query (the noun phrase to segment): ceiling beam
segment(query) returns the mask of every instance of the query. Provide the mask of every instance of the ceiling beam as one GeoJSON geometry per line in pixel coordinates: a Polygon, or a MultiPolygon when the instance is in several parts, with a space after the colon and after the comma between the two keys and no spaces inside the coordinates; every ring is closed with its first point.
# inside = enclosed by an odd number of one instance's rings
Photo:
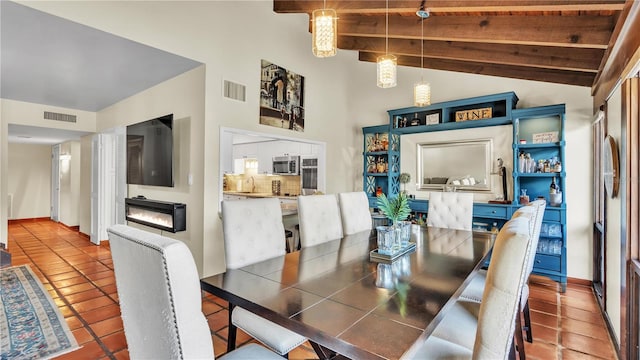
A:
{"type": "MultiPolygon", "coordinates": [[[[499,43],[511,43],[525,45],[562,46],[606,49],[616,20],[613,16],[599,17],[529,16],[525,17],[513,16],[459,16],[457,17],[433,17],[426,20],[424,24],[424,40],[430,40],[499,43]],[[584,25],[589,24],[588,29],[584,25]]],[[[385,16],[364,16],[346,15],[339,18],[339,35],[374,37],[385,37],[385,16]]],[[[398,17],[390,17],[388,31],[390,38],[421,38],[421,33],[418,18],[413,21],[398,17]]]]}
{"type": "MultiPolygon", "coordinates": [[[[549,69],[539,69],[533,72],[530,67],[481,63],[472,63],[461,61],[445,59],[425,59],[424,64],[424,68],[457,72],[521,79],[590,87],[593,83],[595,77],[594,73],[549,69]]],[[[420,68],[420,57],[414,57],[398,56],[398,65],[414,67],[420,68]]],[[[375,62],[378,54],[373,53],[359,52],[359,61],[375,62]]]]}
{"type": "Polygon", "coordinates": [[[622,77],[629,76],[623,72],[630,65],[634,65],[633,60],[638,60],[633,56],[637,55],[640,48],[640,1],[629,0],[613,33],[610,46],[602,61],[601,68],[592,88],[592,93],[594,100],[593,108],[595,113],[600,106],[606,102],[622,77]]]}
{"type": "MultiPolygon", "coordinates": [[[[596,73],[600,65],[600,61],[605,51],[601,49],[567,48],[532,46],[521,45],[439,41],[432,41],[426,40],[424,44],[424,58],[457,60],[508,65],[514,65],[529,66],[533,68],[552,68],[560,70],[570,70],[596,73]]],[[[337,43],[340,49],[379,53],[385,54],[385,38],[371,38],[340,36],[337,43]]],[[[420,40],[394,39],[389,41],[389,52],[395,55],[414,56],[420,57],[421,53],[420,40]]]]}
{"type": "MultiPolygon", "coordinates": [[[[553,12],[578,15],[585,12],[621,11],[624,5],[625,0],[538,0],[534,1],[518,0],[508,0],[504,1],[494,0],[455,1],[451,0],[428,0],[427,7],[432,14],[451,15],[469,13],[513,14],[526,12],[543,13],[553,12]]],[[[386,1],[326,1],[326,8],[333,8],[340,14],[356,13],[361,15],[384,14],[386,10],[386,1]]],[[[308,1],[274,0],[274,11],[278,13],[310,13],[316,9],[320,9],[325,7],[324,1],[308,1]]],[[[404,15],[415,14],[422,1],[389,1],[389,12],[404,15]]]]}

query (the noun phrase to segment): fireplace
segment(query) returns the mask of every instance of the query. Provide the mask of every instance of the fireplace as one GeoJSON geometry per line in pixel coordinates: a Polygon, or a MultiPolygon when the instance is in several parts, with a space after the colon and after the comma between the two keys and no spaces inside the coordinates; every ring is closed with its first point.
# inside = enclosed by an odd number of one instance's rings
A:
{"type": "Polygon", "coordinates": [[[174,233],[186,230],[186,205],[181,203],[176,203],[152,200],[147,199],[143,197],[125,198],[126,212],[126,220],[174,233]]]}

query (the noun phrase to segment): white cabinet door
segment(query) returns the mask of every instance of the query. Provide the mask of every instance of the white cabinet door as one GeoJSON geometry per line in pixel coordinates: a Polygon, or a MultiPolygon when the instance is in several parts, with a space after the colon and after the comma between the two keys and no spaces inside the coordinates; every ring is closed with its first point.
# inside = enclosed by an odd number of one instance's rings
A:
{"type": "Polygon", "coordinates": [[[299,146],[299,155],[311,155],[312,153],[312,144],[306,143],[300,143],[299,146]]]}
{"type": "Polygon", "coordinates": [[[258,151],[258,147],[256,143],[249,143],[245,144],[241,144],[233,145],[233,159],[244,158],[257,158],[258,151]]]}
{"type": "Polygon", "coordinates": [[[258,156],[258,174],[271,174],[273,170],[272,169],[272,157],[268,154],[263,153],[259,153],[258,156]]]}
{"type": "Polygon", "coordinates": [[[300,155],[300,143],[292,141],[287,141],[285,146],[286,150],[285,152],[292,156],[295,155],[300,155]]]}
{"type": "Polygon", "coordinates": [[[272,174],[272,159],[274,150],[273,150],[275,142],[263,142],[258,144],[258,151],[257,155],[258,165],[258,174],[272,174]]]}
{"type": "Polygon", "coordinates": [[[238,195],[223,194],[223,200],[226,201],[242,200],[247,199],[247,197],[238,195]]]}

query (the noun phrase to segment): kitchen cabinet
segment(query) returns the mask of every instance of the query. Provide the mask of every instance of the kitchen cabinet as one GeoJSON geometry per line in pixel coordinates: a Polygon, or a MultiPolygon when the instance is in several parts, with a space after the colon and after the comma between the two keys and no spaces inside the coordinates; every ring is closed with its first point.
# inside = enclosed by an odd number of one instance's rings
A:
{"type": "Polygon", "coordinates": [[[248,198],[246,196],[227,194],[223,194],[223,200],[225,201],[244,200],[248,198]]]}
{"type": "MultiPolygon", "coordinates": [[[[254,158],[258,160],[258,165],[257,174],[272,174],[272,158],[278,156],[283,156],[286,154],[294,156],[318,156],[319,150],[319,145],[285,140],[277,140],[273,141],[267,141],[252,143],[237,144],[232,146],[232,160],[254,158]]],[[[232,162],[223,164],[224,173],[244,173],[237,166],[233,169],[230,168],[234,165],[232,162]]]]}
{"type": "Polygon", "coordinates": [[[258,150],[258,143],[246,143],[240,144],[233,145],[233,159],[252,158],[257,158],[258,150]]]}

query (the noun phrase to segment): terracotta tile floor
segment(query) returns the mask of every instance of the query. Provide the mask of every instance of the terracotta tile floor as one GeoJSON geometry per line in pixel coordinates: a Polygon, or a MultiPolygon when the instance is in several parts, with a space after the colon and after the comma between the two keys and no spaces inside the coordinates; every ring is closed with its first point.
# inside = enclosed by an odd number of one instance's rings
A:
{"type": "MultiPolygon", "coordinates": [[[[106,241],[100,246],[95,246],[77,232],[47,220],[31,220],[9,224],[9,250],[12,255],[12,265],[29,264],[42,281],[58,305],[81,348],[57,359],[129,359],[120,313],[109,245],[106,241]]],[[[590,287],[571,283],[565,293],[560,293],[556,283],[541,277],[532,277],[530,301],[534,342],[525,344],[527,358],[544,360],[557,359],[617,359],[616,354],[590,287]]],[[[216,357],[225,353],[226,347],[228,315],[226,301],[206,294],[203,298],[203,311],[207,317],[211,331],[216,357]]],[[[317,358],[310,345],[307,342],[290,353],[290,359],[308,359],[317,358]]],[[[247,335],[239,332],[238,343],[253,341],[247,335]]]]}

